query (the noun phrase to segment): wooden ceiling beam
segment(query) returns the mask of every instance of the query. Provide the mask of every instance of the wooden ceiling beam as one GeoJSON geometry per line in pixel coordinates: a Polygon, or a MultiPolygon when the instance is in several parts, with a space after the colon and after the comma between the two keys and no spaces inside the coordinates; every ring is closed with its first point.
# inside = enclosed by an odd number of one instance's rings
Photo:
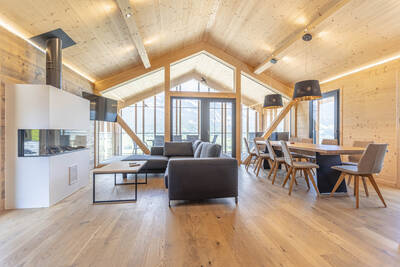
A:
{"type": "Polygon", "coordinates": [[[286,38],[281,46],[271,53],[271,55],[265,59],[262,63],[257,66],[254,71],[255,74],[260,74],[273,65],[270,61],[274,58],[279,58],[281,54],[293,44],[297,41],[300,40],[306,31],[309,32],[313,30],[321,23],[352,0],[339,0],[332,3],[319,13],[317,17],[308,24],[304,29],[297,31],[286,38]]]}
{"type": "Polygon", "coordinates": [[[147,69],[142,66],[137,66],[124,71],[104,79],[95,82],[95,92],[100,93],[107,90],[112,90],[112,88],[134,79],[165,66],[189,57],[201,52],[206,52],[217,58],[238,69],[257,80],[263,83],[269,87],[286,96],[291,97],[292,93],[292,89],[289,85],[278,80],[264,73],[258,74],[254,74],[254,68],[222,50],[204,42],[200,42],[193,45],[188,46],[183,49],[179,49],[173,53],[169,53],[159,58],[152,60],[152,64],[150,68],[147,69]]]}
{"type": "Polygon", "coordinates": [[[145,68],[150,68],[151,66],[146,50],[144,46],[143,41],[136,23],[134,13],[132,8],[129,2],[129,0],[116,0],[118,6],[122,14],[122,16],[128,28],[130,35],[130,37],[136,48],[145,68]]]}

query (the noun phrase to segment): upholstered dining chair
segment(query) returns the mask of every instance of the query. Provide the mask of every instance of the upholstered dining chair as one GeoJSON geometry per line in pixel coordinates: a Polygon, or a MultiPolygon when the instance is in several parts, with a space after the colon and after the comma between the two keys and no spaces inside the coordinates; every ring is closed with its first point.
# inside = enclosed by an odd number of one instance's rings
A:
{"type": "MultiPolygon", "coordinates": [[[[355,155],[350,155],[348,156],[348,160],[347,162],[343,162],[342,165],[357,165],[359,162],[361,158],[362,154],[357,154],[355,155]]],[[[353,147],[360,147],[364,148],[368,146],[370,144],[375,143],[372,141],[361,141],[355,140],[353,143],[353,147]]],[[[352,180],[352,176],[349,176],[348,183],[349,186],[352,180]]],[[[368,190],[366,186],[364,188],[366,189],[366,193],[368,196],[368,190]]],[[[363,182],[364,184],[364,180],[363,178],[363,182]]]]}
{"type": "Polygon", "coordinates": [[[323,139],[321,142],[321,144],[326,145],[338,145],[338,143],[337,139],[323,139]]]}
{"type": "Polygon", "coordinates": [[[288,166],[287,168],[286,162],[284,157],[277,157],[277,156],[269,140],[267,140],[266,143],[270,158],[270,160],[272,163],[272,164],[269,174],[267,178],[269,179],[272,173],[273,174],[272,183],[273,184],[274,184],[276,177],[277,171],[280,165],[284,165],[286,169],[287,172],[288,170],[288,166]]]}
{"type": "Polygon", "coordinates": [[[244,161],[246,171],[248,171],[248,169],[250,165],[253,161],[254,160],[252,159],[257,157],[255,150],[256,149],[251,150],[247,139],[246,137],[243,137],[245,145],[248,155],[244,161]]]}
{"type": "Polygon", "coordinates": [[[362,155],[360,160],[357,165],[346,165],[334,166],[331,168],[342,172],[330,195],[333,196],[339,186],[344,179],[346,174],[354,176],[355,182],[355,187],[354,189],[356,197],[356,208],[359,208],[359,178],[368,178],[382,202],[385,207],[387,206],[376,182],[372,174],[377,174],[381,172],[383,165],[384,159],[387,149],[388,144],[369,144],[366,149],[362,155]]]}
{"type": "Polygon", "coordinates": [[[271,166],[272,166],[270,159],[269,153],[265,153],[265,145],[263,145],[257,144],[257,141],[265,141],[265,139],[261,137],[258,137],[254,138],[255,149],[256,157],[256,161],[254,171],[255,172],[257,177],[258,177],[260,169],[264,160],[268,160],[271,166]]]}
{"type": "Polygon", "coordinates": [[[285,178],[282,186],[284,187],[286,184],[291,174],[291,180],[289,190],[289,195],[291,195],[292,189],[294,184],[296,180],[296,175],[297,171],[303,172],[307,185],[308,188],[310,189],[309,181],[310,179],[316,192],[318,196],[320,195],[319,191],[317,187],[316,183],[310,170],[314,168],[318,168],[320,167],[316,164],[311,162],[299,162],[293,161],[293,159],[289,149],[286,142],[285,141],[281,141],[281,146],[285,161],[289,168],[289,169],[285,178]]]}

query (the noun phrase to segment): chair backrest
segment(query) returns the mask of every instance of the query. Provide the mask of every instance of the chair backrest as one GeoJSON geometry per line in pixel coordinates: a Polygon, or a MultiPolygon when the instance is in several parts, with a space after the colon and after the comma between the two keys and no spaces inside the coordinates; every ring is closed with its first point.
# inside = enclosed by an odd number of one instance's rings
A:
{"type": "Polygon", "coordinates": [[[173,135],[173,141],[182,141],[182,135],[173,135]]]}
{"type": "Polygon", "coordinates": [[[246,149],[248,154],[252,153],[250,151],[250,149],[249,144],[247,138],[245,137],[243,137],[246,149]]]}
{"type": "Polygon", "coordinates": [[[337,139],[323,139],[321,143],[321,144],[326,145],[338,145],[338,143],[337,139]]]}
{"type": "Polygon", "coordinates": [[[359,163],[358,164],[358,171],[362,173],[373,174],[378,173],[382,170],[384,159],[387,149],[388,144],[369,144],[366,149],[362,155],[359,163]]]}
{"type": "MultiPolygon", "coordinates": [[[[357,140],[353,142],[353,146],[356,147],[362,147],[362,148],[366,147],[370,144],[375,143],[372,141],[357,141],[357,140]]],[[[348,160],[351,162],[358,163],[360,160],[362,155],[361,154],[359,155],[350,155],[348,156],[348,160]]]]}
{"type": "Polygon", "coordinates": [[[153,146],[163,146],[164,144],[164,136],[162,135],[156,135],[155,137],[153,146]]]}
{"type": "Polygon", "coordinates": [[[285,162],[290,166],[294,165],[293,164],[293,160],[289,149],[286,142],[285,141],[281,141],[281,145],[282,151],[284,155],[285,162]]]}
{"type": "Polygon", "coordinates": [[[303,143],[307,143],[312,144],[313,143],[313,139],[311,138],[301,138],[299,142],[303,143]]]}
{"type": "Polygon", "coordinates": [[[271,159],[271,160],[275,161],[276,157],[277,157],[275,152],[269,140],[266,140],[266,144],[268,149],[269,155],[271,159]]]}
{"type": "Polygon", "coordinates": [[[260,155],[263,151],[263,149],[261,149],[266,147],[263,145],[257,144],[257,141],[265,141],[265,139],[261,137],[255,137],[254,139],[254,143],[255,151],[257,156],[261,156],[260,155]]]}

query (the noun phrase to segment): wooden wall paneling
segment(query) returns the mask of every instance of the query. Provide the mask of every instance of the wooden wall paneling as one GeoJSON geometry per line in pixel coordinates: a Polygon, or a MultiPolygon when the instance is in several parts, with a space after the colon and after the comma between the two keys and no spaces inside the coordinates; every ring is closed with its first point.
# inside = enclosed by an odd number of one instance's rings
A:
{"type": "Polygon", "coordinates": [[[164,87],[165,101],[164,105],[165,109],[164,114],[165,115],[164,120],[164,136],[165,142],[171,141],[171,104],[170,77],[170,64],[166,64],[164,67],[164,87]]]}
{"type": "Polygon", "coordinates": [[[117,122],[121,127],[139,147],[143,152],[145,154],[150,154],[150,150],[147,147],[136,134],[122,118],[118,114],[117,116],[117,122]]]}
{"type": "MultiPolygon", "coordinates": [[[[376,143],[388,143],[388,152],[386,155],[383,170],[376,178],[379,183],[391,186],[399,186],[399,156],[398,152],[399,144],[399,111],[398,74],[400,67],[400,60],[396,60],[327,83],[321,85],[322,92],[328,92],[339,88],[341,97],[341,133],[343,145],[352,145],[355,140],[372,140],[376,143]]],[[[300,137],[308,137],[308,103],[299,102],[298,113],[298,129],[300,137]]]]}

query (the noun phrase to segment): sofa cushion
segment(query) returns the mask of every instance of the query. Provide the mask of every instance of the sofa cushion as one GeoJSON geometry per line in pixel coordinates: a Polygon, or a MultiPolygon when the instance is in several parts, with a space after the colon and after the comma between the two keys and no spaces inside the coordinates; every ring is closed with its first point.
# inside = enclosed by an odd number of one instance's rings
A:
{"type": "Polygon", "coordinates": [[[203,141],[199,140],[195,140],[194,142],[193,140],[192,146],[193,152],[194,154],[197,148],[201,143],[203,141]]]}
{"type": "Polygon", "coordinates": [[[203,142],[201,142],[197,147],[194,153],[194,158],[200,158],[201,150],[202,150],[203,142]]]}
{"type": "Polygon", "coordinates": [[[219,157],[220,157],[221,153],[221,149],[222,147],[220,145],[211,143],[205,143],[205,141],[202,145],[201,153],[200,154],[200,158],[219,157]]]}
{"type": "Polygon", "coordinates": [[[193,153],[192,142],[165,142],[164,149],[164,156],[170,157],[173,156],[193,156],[193,153]]]}
{"type": "Polygon", "coordinates": [[[123,161],[147,161],[145,165],[142,168],[142,170],[161,170],[166,169],[168,162],[168,158],[163,156],[149,155],[132,155],[123,159],[123,161]]]}

